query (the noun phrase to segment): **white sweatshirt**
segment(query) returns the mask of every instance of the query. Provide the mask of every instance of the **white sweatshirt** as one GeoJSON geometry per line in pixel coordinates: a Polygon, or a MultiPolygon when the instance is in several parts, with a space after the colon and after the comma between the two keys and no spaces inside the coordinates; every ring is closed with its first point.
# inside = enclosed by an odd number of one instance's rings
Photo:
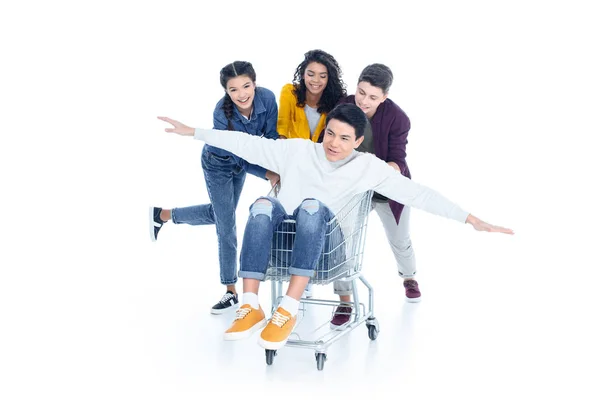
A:
{"type": "Polygon", "coordinates": [[[373,190],[399,203],[464,223],[468,213],[438,193],[405,177],[374,155],[355,151],[345,159],[334,162],[328,161],[322,144],[303,139],[274,140],[246,134],[242,132],[200,129],[196,129],[194,138],[216,147],[226,150],[244,159],[250,163],[259,165],[280,175],[282,183],[278,198],[288,214],[292,214],[305,198],[315,198],[329,207],[335,215],[355,195],[369,190],[373,190]]]}

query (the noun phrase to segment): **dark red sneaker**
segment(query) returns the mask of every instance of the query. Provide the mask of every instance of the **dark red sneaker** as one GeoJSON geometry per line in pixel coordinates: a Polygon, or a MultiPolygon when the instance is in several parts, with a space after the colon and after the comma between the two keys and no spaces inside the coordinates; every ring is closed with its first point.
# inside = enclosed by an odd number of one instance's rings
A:
{"type": "Polygon", "coordinates": [[[352,314],[352,307],[348,306],[341,305],[336,308],[333,317],[330,323],[330,327],[333,329],[339,328],[341,326],[349,322],[352,314]]]}
{"type": "Polygon", "coordinates": [[[413,303],[420,302],[421,298],[421,293],[419,289],[418,284],[416,280],[404,280],[404,284],[406,297],[406,301],[409,302],[413,303]]]}

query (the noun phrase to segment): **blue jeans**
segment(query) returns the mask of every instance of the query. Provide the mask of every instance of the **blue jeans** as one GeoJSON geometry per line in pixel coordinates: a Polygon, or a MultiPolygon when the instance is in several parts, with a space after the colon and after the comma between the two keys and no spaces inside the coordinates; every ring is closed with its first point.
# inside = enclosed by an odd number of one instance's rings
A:
{"type": "MultiPolygon", "coordinates": [[[[314,277],[317,264],[322,258],[322,253],[324,246],[330,248],[329,240],[341,243],[342,235],[326,235],[331,227],[329,223],[334,216],[331,210],[322,203],[314,199],[305,199],[292,215],[287,215],[285,210],[277,199],[269,197],[260,197],[250,208],[250,213],[244,235],[240,259],[240,277],[264,280],[269,262],[274,257],[278,258],[279,265],[289,266],[288,270],[291,275],[296,275],[314,277]],[[290,251],[271,251],[272,246],[276,239],[276,231],[281,228],[282,222],[286,219],[295,220],[295,234],[290,236],[291,240],[279,244],[281,250],[292,250],[290,251]]],[[[343,246],[338,246],[336,252],[344,253],[343,246]]]]}
{"type": "Polygon", "coordinates": [[[209,225],[215,224],[218,240],[218,250],[220,270],[220,277],[222,285],[229,285],[237,283],[237,237],[235,213],[243,186],[245,181],[246,173],[241,160],[236,160],[229,156],[218,156],[203,148],[201,160],[207,190],[211,203],[181,208],[173,208],[172,213],[172,220],[174,224],[209,225]]]}

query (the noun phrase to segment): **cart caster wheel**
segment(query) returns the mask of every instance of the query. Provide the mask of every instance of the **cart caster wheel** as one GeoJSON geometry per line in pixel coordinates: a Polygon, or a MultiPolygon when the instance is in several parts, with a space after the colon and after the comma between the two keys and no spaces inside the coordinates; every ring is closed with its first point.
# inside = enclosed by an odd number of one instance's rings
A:
{"type": "Polygon", "coordinates": [[[371,340],[375,340],[377,337],[379,332],[376,326],[372,325],[367,325],[368,331],[368,335],[371,340]]]}
{"type": "Polygon", "coordinates": [[[268,365],[272,365],[274,357],[275,356],[277,355],[277,351],[275,350],[270,350],[266,349],[265,352],[266,360],[266,364],[268,365]]]}
{"type": "Polygon", "coordinates": [[[317,369],[320,370],[318,371],[323,370],[324,364],[327,358],[325,353],[316,353],[315,356],[317,364],[317,369]]]}

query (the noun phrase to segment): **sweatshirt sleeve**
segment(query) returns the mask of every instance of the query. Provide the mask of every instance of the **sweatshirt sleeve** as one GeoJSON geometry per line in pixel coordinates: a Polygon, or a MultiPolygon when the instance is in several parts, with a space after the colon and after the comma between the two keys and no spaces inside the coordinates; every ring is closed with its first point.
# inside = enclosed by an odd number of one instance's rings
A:
{"type": "MultiPolygon", "coordinates": [[[[277,105],[274,94],[266,89],[262,88],[260,89],[264,94],[264,98],[263,100],[267,109],[267,113],[264,131],[264,137],[272,139],[278,139],[279,136],[276,129],[278,112],[277,105]]],[[[259,165],[249,163],[248,165],[247,172],[260,178],[266,179],[267,170],[259,165]]]]}
{"type": "Polygon", "coordinates": [[[432,189],[408,179],[381,160],[370,154],[366,154],[363,156],[372,157],[370,169],[368,167],[369,175],[369,180],[374,183],[373,190],[399,203],[416,208],[420,209],[429,213],[465,223],[469,213],[463,210],[457,205],[439,193],[432,189]]]}
{"type": "Polygon", "coordinates": [[[205,142],[210,145],[230,152],[252,164],[255,164],[281,175],[282,171],[285,167],[290,145],[287,140],[275,140],[248,134],[244,132],[219,130],[204,129],[196,128],[194,138],[205,142]]]}

